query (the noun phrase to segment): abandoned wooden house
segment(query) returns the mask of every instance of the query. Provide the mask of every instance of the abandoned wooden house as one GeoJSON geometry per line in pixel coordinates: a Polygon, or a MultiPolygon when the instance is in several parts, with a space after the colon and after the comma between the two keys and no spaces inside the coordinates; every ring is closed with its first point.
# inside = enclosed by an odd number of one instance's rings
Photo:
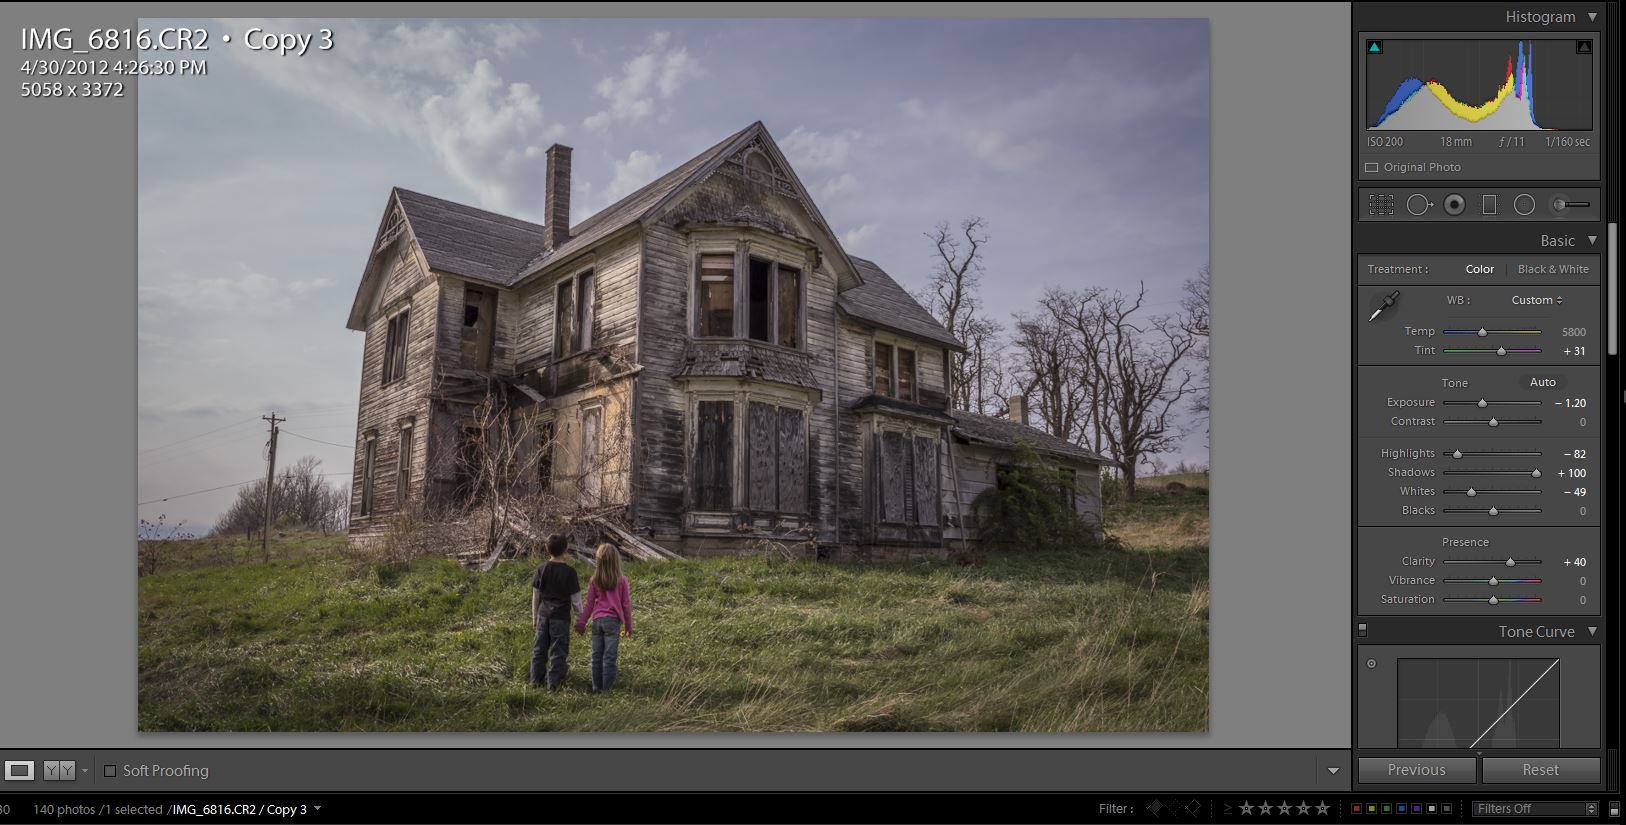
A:
{"type": "Polygon", "coordinates": [[[579,505],[609,507],[630,529],[677,552],[695,554],[743,551],[766,537],[804,537],[835,554],[934,552],[977,540],[971,502],[1022,441],[1072,473],[1074,507],[1099,522],[1101,457],[1027,425],[1019,398],[1006,419],[950,409],[949,357],[963,346],[876,263],[847,254],[762,123],[754,123],[584,221],[570,225],[571,148],[557,145],[548,149],[542,225],[400,189],[391,190],[348,320],[349,329],[365,332],[350,530],[356,544],[379,539],[394,513],[471,495],[465,453],[485,437],[471,411],[492,391],[507,393],[534,424],[524,483],[579,505]]]}

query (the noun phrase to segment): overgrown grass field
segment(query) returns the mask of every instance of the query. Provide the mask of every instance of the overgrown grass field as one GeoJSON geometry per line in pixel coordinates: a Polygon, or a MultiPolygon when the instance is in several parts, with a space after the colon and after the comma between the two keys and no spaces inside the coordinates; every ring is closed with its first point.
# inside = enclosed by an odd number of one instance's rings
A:
{"type": "Polygon", "coordinates": [[[402,567],[371,565],[344,555],[342,537],[291,536],[273,544],[273,561],[218,546],[211,555],[177,549],[182,560],[140,580],[139,721],[142,730],[641,731],[1203,731],[1208,709],[1208,586],[1206,490],[1148,495],[1112,526],[1124,545],[1073,553],[988,554],[970,562],[834,563],[767,557],[628,565],[638,635],[621,643],[621,676],[613,693],[589,694],[586,640],[572,636],[570,677],[557,694],[528,687],[530,562],[504,562],[490,573],[467,572],[449,560],[426,558],[402,567]]]}

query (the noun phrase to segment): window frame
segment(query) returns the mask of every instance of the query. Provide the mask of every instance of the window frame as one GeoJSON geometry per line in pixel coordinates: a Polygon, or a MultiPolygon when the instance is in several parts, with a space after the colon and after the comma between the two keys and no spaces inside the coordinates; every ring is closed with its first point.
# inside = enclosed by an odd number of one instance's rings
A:
{"type": "MultiPolygon", "coordinates": [[[[765,388],[695,387],[688,391],[685,444],[685,485],[689,493],[684,504],[685,513],[711,515],[745,513],[807,519],[813,511],[813,495],[805,487],[814,474],[812,444],[817,396],[765,388]],[[794,410],[801,415],[801,453],[803,457],[803,489],[800,496],[799,509],[791,510],[782,509],[783,497],[776,488],[773,510],[758,510],[751,507],[750,411],[752,404],[764,404],[773,409],[775,468],[783,460],[778,437],[779,421],[784,410],[794,410]],[[700,487],[696,464],[700,442],[700,405],[707,402],[727,404],[729,409],[728,484],[728,508],[721,510],[700,508],[698,499],[700,487]]],[[[776,468],[776,485],[779,476],[776,468]]]]}
{"type": "Polygon", "coordinates": [[[410,326],[410,316],[411,306],[406,306],[387,318],[384,351],[380,367],[380,386],[388,386],[405,379],[407,368],[407,354],[410,326]]]}
{"type": "Polygon", "coordinates": [[[588,467],[589,460],[601,461],[604,454],[604,443],[607,421],[607,406],[603,398],[592,398],[578,404],[577,422],[578,438],[576,477],[578,497],[585,503],[600,506],[604,503],[606,466],[588,467]],[[592,442],[594,448],[590,456],[587,448],[588,444],[589,429],[587,425],[590,418],[595,422],[592,442]]]}
{"type": "Polygon", "coordinates": [[[797,254],[773,245],[742,240],[700,242],[693,246],[689,330],[693,339],[720,341],[727,340],[746,341],[798,352],[807,352],[806,324],[809,274],[815,259],[807,252],[797,254]],[[720,255],[731,256],[732,318],[729,334],[701,333],[705,307],[702,295],[703,258],[720,255]],[[766,287],[768,293],[762,301],[766,318],[766,338],[757,338],[751,334],[753,297],[751,267],[753,261],[768,264],[766,287]],[[795,345],[783,344],[785,330],[781,329],[782,272],[796,273],[794,328],[791,332],[795,345]]]}
{"type": "Polygon", "coordinates": [[[358,516],[363,518],[370,517],[373,513],[376,473],[377,443],[377,432],[369,429],[363,436],[363,455],[360,498],[358,505],[358,516]]]}
{"type": "Polygon", "coordinates": [[[396,492],[395,499],[397,510],[403,509],[407,503],[411,486],[411,463],[414,457],[416,428],[414,419],[409,417],[403,420],[399,426],[399,438],[397,446],[396,477],[396,492]]]}
{"type": "Polygon", "coordinates": [[[884,397],[911,403],[919,403],[920,391],[920,349],[918,345],[906,344],[903,338],[872,336],[870,351],[871,367],[871,393],[884,397]],[[876,381],[880,377],[878,371],[880,366],[877,348],[882,346],[889,347],[887,392],[875,392],[876,381]],[[901,372],[903,351],[909,352],[910,370],[910,392],[907,398],[902,395],[902,383],[901,372]]]}
{"type": "Polygon", "coordinates": [[[561,360],[591,349],[594,340],[592,327],[596,319],[596,298],[597,284],[595,267],[589,266],[559,280],[553,287],[552,328],[553,361],[561,360]],[[565,317],[561,310],[562,297],[567,291],[571,297],[569,318],[571,322],[569,340],[565,337],[561,320],[565,317]]]}
{"type": "Polygon", "coordinates": [[[875,483],[873,494],[867,494],[872,522],[878,526],[936,529],[945,528],[943,503],[945,478],[942,466],[944,461],[943,434],[940,428],[879,418],[872,421],[867,440],[873,453],[871,459],[874,463],[865,475],[875,483]],[[904,499],[897,503],[901,520],[887,519],[888,499],[884,477],[886,470],[886,438],[890,435],[898,439],[898,458],[904,465],[898,471],[903,477],[900,491],[904,499]],[[930,470],[935,478],[929,486],[932,499],[929,503],[930,521],[922,517],[922,503],[919,497],[919,472],[917,444],[920,440],[930,441],[932,445],[930,470]]]}

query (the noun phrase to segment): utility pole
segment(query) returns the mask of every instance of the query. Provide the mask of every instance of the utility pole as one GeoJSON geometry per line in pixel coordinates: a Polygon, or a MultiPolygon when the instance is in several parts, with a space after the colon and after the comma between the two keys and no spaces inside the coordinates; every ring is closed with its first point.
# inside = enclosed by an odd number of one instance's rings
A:
{"type": "Polygon", "coordinates": [[[274,411],[270,416],[262,416],[262,420],[268,421],[270,425],[267,474],[264,496],[264,515],[262,531],[262,555],[265,562],[269,562],[269,532],[272,516],[272,499],[274,487],[274,468],[278,436],[278,424],[288,419],[278,418],[274,411]]]}

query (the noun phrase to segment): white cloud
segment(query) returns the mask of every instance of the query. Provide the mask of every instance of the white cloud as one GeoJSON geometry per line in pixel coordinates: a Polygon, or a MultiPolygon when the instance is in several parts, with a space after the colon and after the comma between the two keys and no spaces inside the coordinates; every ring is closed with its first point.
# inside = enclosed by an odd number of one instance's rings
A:
{"type": "MultiPolygon", "coordinates": [[[[522,24],[498,23],[468,26],[431,21],[383,26],[356,25],[345,28],[343,48],[311,53],[300,59],[270,59],[238,48],[227,51],[279,90],[314,101],[367,126],[420,142],[453,178],[470,189],[484,208],[524,216],[534,212],[534,181],[542,179],[543,152],[529,142],[544,131],[540,98],[529,84],[504,82],[495,62],[517,54],[537,39],[537,29],[522,24]]],[[[221,20],[222,27],[237,35],[252,25],[278,30],[277,21],[221,20]]]]}
{"type": "Polygon", "coordinates": [[[155,322],[183,314],[239,316],[249,315],[265,316],[287,311],[289,307],[288,292],[299,294],[309,290],[310,282],[295,281],[287,284],[239,263],[238,272],[207,277],[196,277],[184,272],[175,272],[162,279],[144,274],[138,285],[138,316],[142,322],[155,322]]]}
{"type": "Polygon", "coordinates": [[[837,177],[824,182],[816,187],[822,199],[833,199],[841,197],[856,191],[858,186],[856,177],[850,173],[843,173],[837,177]]]}
{"type": "Polygon", "coordinates": [[[656,99],[670,99],[688,81],[700,76],[703,71],[697,59],[693,58],[683,46],[672,47],[670,32],[657,32],[649,38],[642,52],[625,63],[619,75],[603,77],[594,87],[596,93],[608,103],[607,108],[584,119],[583,124],[590,129],[603,129],[613,121],[634,122],[644,120],[655,113],[656,99]]]}
{"type": "Polygon", "coordinates": [[[792,166],[799,169],[834,169],[846,166],[854,144],[862,138],[862,134],[854,130],[846,130],[826,135],[799,126],[779,142],[792,166]]]}
{"type": "Polygon", "coordinates": [[[912,118],[919,119],[926,117],[927,113],[924,103],[918,98],[911,98],[904,101],[900,104],[900,108],[904,113],[912,118]]]}
{"type": "Polygon", "coordinates": [[[840,235],[843,247],[852,252],[862,252],[864,246],[876,236],[879,230],[879,225],[874,223],[868,223],[840,235]]]}
{"type": "Polygon", "coordinates": [[[613,161],[614,174],[605,191],[604,201],[606,206],[652,181],[656,176],[661,157],[660,153],[650,153],[639,150],[633,150],[626,159],[613,161]]]}
{"type": "Polygon", "coordinates": [[[1049,148],[1043,141],[1013,139],[1006,130],[976,126],[968,126],[959,131],[959,138],[973,154],[998,170],[1007,172],[1026,171],[1037,168],[1046,157],[1049,148]]]}

